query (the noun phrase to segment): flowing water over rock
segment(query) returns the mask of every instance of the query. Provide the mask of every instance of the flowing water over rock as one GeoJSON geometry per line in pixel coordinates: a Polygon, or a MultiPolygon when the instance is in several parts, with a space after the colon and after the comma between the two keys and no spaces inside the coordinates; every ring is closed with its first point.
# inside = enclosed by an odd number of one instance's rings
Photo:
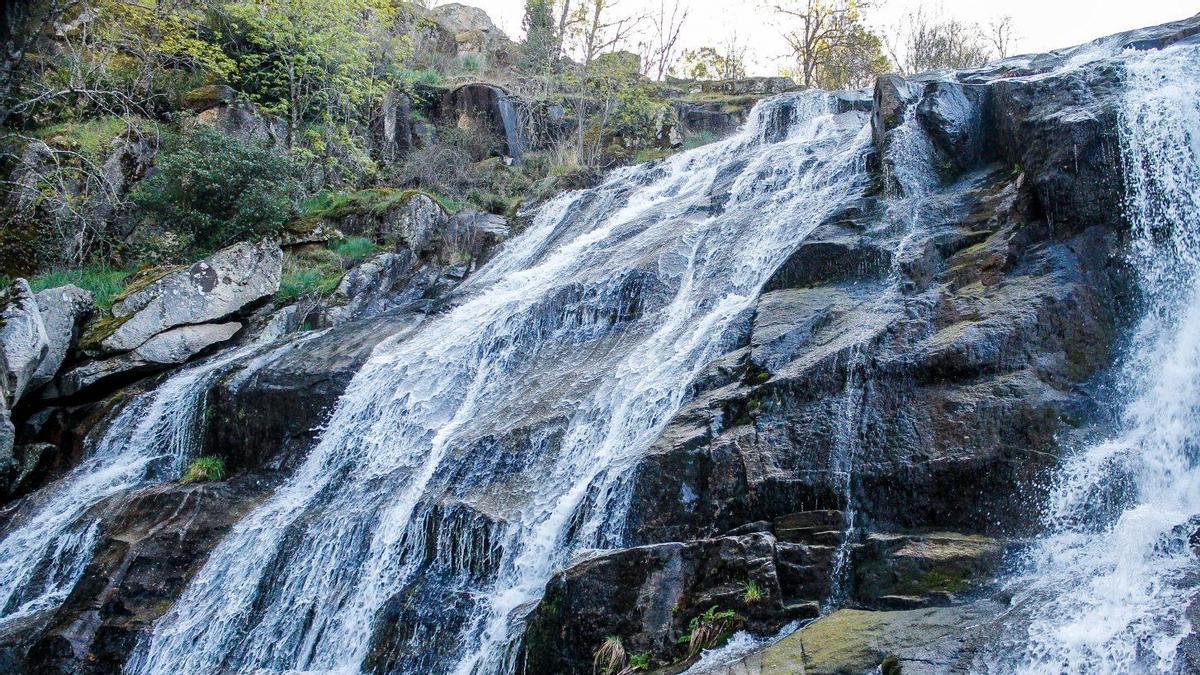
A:
{"type": "Polygon", "coordinates": [[[813,228],[864,190],[870,133],[864,113],[833,114],[831,98],[805,93],[765,101],[739,136],[658,163],[620,170],[597,189],[565,195],[544,207],[530,231],[512,243],[468,284],[458,304],[414,335],[383,343],[352,381],[315,449],[293,478],[227,536],[130,665],[131,672],[378,669],[393,672],[512,672],[524,613],[539,597],[550,574],[583,549],[620,545],[630,468],[684,402],[694,376],[729,345],[767,277],[813,228]]]}
{"type": "Polygon", "coordinates": [[[1127,57],[1125,90],[1120,105],[1120,139],[1127,188],[1125,206],[1135,239],[1131,260],[1142,294],[1145,312],[1131,340],[1117,398],[1127,401],[1111,434],[1066,460],[1045,515],[1050,533],[1031,551],[1029,572],[1016,581],[1012,625],[1027,634],[1003,645],[1009,653],[988,655],[992,671],[1124,673],[1177,670],[1177,650],[1192,628],[1187,613],[1197,594],[1200,571],[1194,547],[1200,520],[1200,477],[1197,441],[1200,437],[1200,103],[1194,85],[1200,77],[1200,47],[1184,46],[1127,57]]]}
{"type": "Polygon", "coordinates": [[[88,510],[106,498],[146,484],[178,479],[198,451],[197,443],[204,410],[203,399],[213,380],[227,366],[253,350],[247,346],[177,373],[155,389],[131,399],[103,429],[103,434],[91,441],[89,454],[70,473],[28,499],[0,541],[0,624],[58,604],[69,594],[88,564],[100,523],[86,518],[88,510]]]}

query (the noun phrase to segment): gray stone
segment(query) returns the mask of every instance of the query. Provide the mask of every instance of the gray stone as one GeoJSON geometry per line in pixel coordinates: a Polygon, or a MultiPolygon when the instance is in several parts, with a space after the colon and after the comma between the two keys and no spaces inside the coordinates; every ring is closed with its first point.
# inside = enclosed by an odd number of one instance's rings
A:
{"type": "Polygon", "coordinates": [[[61,287],[43,290],[36,295],[36,301],[40,311],[48,340],[49,350],[32,378],[31,387],[37,388],[51,381],[57,374],[69,352],[75,347],[83,322],[94,309],[93,294],[74,285],[67,285],[61,287]]]}
{"type": "Polygon", "coordinates": [[[88,389],[119,376],[149,372],[184,363],[194,356],[214,345],[227,341],[241,329],[242,324],[238,322],[228,322],[220,324],[189,325],[165,331],[151,338],[132,351],[108,359],[88,362],[64,374],[59,390],[60,395],[71,395],[88,389]]]}
{"type": "Polygon", "coordinates": [[[255,302],[272,295],[278,290],[282,267],[282,251],[273,241],[257,244],[243,243],[223,250],[185,269],[172,272],[121,298],[113,304],[112,315],[121,324],[99,342],[101,351],[109,354],[132,351],[157,334],[176,326],[209,322],[230,316],[255,302]]]}
{"type": "Polygon", "coordinates": [[[0,348],[3,352],[5,367],[3,385],[5,400],[10,407],[15,405],[21,398],[50,349],[44,324],[35,298],[27,282],[23,279],[17,279],[4,292],[0,300],[4,308],[0,316],[0,348]]]}

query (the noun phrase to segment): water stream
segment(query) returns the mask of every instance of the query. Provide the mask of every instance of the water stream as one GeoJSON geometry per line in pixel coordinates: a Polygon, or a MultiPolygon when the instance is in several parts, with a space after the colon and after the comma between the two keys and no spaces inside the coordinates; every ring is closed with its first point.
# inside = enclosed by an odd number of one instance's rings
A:
{"type": "Polygon", "coordinates": [[[768,276],[812,229],[867,188],[863,159],[871,139],[864,113],[832,114],[832,100],[821,94],[792,94],[761,102],[739,135],[660,162],[618,170],[596,189],[563,195],[543,208],[532,226],[468,282],[459,304],[411,335],[382,343],[349,385],[317,446],[292,478],[227,536],[126,668],[134,673],[282,670],[348,672],[369,668],[416,673],[513,673],[522,622],[552,572],[585,548],[620,546],[631,468],[685,401],[689,382],[713,359],[729,350],[768,276]]]}

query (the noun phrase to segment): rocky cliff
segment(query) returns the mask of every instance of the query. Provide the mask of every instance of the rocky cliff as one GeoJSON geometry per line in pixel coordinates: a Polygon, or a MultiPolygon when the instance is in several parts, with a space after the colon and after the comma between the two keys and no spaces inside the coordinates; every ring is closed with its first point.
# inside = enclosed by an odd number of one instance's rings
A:
{"type": "MultiPolygon", "coordinates": [[[[454,664],[480,672],[588,673],[609,653],[611,667],[680,672],[739,630],[759,638],[818,619],[782,642],[736,659],[761,672],[939,672],[972,668],[1007,598],[997,579],[1042,527],[1047,495],[1068,451],[1114,424],[1110,385],[1140,314],[1120,122],[1129,53],[1194,46],[1199,18],[1048,55],[1010,59],[973,72],[880,78],[872,92],[768,100],[727,145],[614,174],[597,188],[552,201],[527,233],[510,242],[504,221],[470,210],[452,216],[422,193],[369,195],[380,208],[329,210],[283,239],[229,247],[190,267],[149,270],[104,310],[73,286],[35,294],[20,280],[4,296],[0,446],[0,570],[12,574],[0,597],[0,668],[8,672],[154,672],[166,663],[215,672],[351,666],[373,672],[445,672],[454,664]],[[283,266],[342,232],[385,242],[388,250],[345,266],[335,292],[317,303],[278,296],[283,266]],[[222,459],[220,475],[196,481],[188,464],[201,456],[222,459]],[[663,371],[685,381],[639,380],[663,371]]],[[[447,109],[495,108],[499,93],[455,90],[447,109]]],[[[453,37],[460,48],[498,49],[485,28],[466,26],[453,37]]],[[[685,110],[687,124],[729,126],[685,110]]],[[[1196,658],[1184,641],[1179,664],[1196,658]]]]}

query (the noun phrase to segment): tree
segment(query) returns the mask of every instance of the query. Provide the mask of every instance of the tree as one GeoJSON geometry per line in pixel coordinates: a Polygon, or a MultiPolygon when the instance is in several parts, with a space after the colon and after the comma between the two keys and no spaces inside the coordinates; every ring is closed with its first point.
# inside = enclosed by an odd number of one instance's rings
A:
{"type": "Polygon", "coordinates": [[[998,58],[1004,59],[1011,55],[1012,48],[1016,40],[1013,31],[1013,18],[1009,16],[1003,16],[994,20],[989,24],[988,39],[998,58]]]}
{"type": "Polygon", "coordinates": [[[797,78],[804,87],[818,86],[821,72],[839,53],[844,54],[857,45],[862,46],[861,10],[870,6],[865,0],[786,0],[773,5],[775,12],[792,24],[785,30],[784,35],[797,62],[797,78]]]}
{"type": "Polygon", "coordinates": [[[986,45],[984,36],[978,26],[936,13],[927,12],[924,8],[919,8],[907,15],[895,29],[895,36],[888,42],[893,59],[904,73],[909,74],[948,69],[957,70],[977,67],[986,63],[991,57],[991,53],[986,45]]]}
{"type": "Polygon", "coordinates": [[[521,44],[517,67],[526,72],[533,73],[544,73],[556,65],[561,55],[561,37],[553,14],[554,4],[553,0],[526,0],[523,27],[526,33],[525,41],[521,44]]]}
{"type": "Polygon", "coordinates": [[[157,161],[156,173],[138,185],[131,196],[143,216],[189,237],[191,244],[201,251],[213,250],[247,238],[276,232],[293,212],[300,191],[296,166],[289,157],[263,145],[240,141],[208,127],[200,127],[177,148],[164,153],[157,161]]]}
{"type": "MultiPolygon", "coordinates": [[[[394,12],[389,0],[239,0],[226,5],[226,11],[249,48],[239,56],[243,88],[251,92],[254,99],[268,111],[285,114],[288,124],[288,145],[294,145],[302,121],[313,118],[332,118],[338,108],[351,109],[381,97],[387,91],[386,66],[378,62],[378,44],[372,37],[378,27],[388,24],[394,12]]],[[[401,44],[390,57],[398,59],[407,55],[401,44]]]]}
{"type": "Polygon", "coordinates": [[[891,61],[885,56],[883,42],[880,37],[860,25],[851,29],[842,45],[829,51],[817,70],[815,77],[816,86],[827,90],[856,89],[870,85],[878,75],[892,70],[891,61]]]}
{"type": "Polygon", "coordinates": [[[680,0],[659,0],[657,9],[649,14],[648,21],[650,28],[639,44],[639,52],[642,57],[642,74],[660,81],[666,76],[676,59],[677,43],[689,13],[688,9],[681,4],[680,0]]]}
{"type": "Polygon", "coordinates": [[[746,76],[745,59],[747,48],[735,32],[718,47],[705,46],[692,50],[685,50],[681,60],[682,74],[686,77],[702,80],[737,79],[746,76]]]}

